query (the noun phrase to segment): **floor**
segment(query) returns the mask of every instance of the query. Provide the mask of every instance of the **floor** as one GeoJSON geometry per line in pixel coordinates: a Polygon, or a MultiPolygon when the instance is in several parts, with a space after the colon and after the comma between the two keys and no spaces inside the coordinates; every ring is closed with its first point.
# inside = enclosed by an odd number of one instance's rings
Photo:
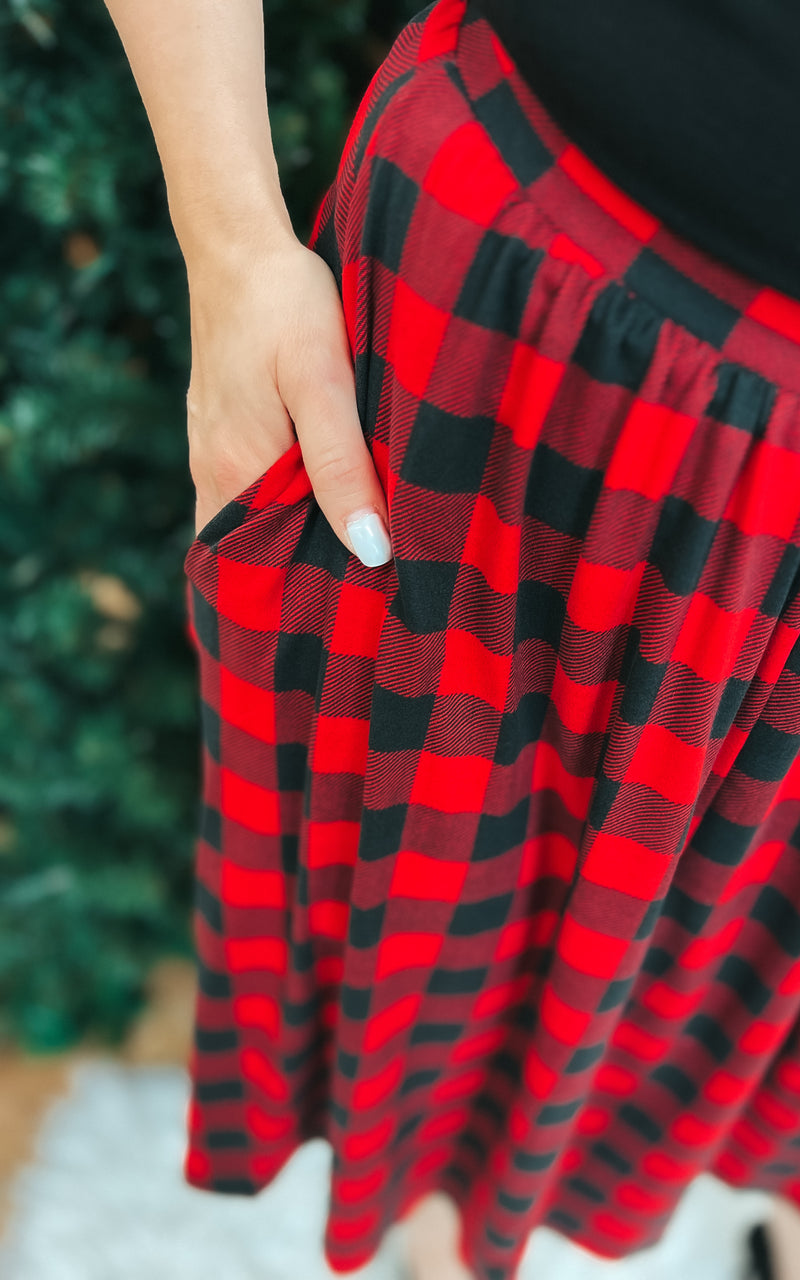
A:
{"type": "MultiPolygon", "coordinates": [[[[154,983],[152,1004],[119,1054],[83,1050],[60,1061],[17,1058],[0,1064],[0,1117],[4,1138],[0,1167],[5,1229],[0,1239],[0,1278],[7,1280],[127,1280],[243,1280],[332,1280],[321,1251],[331,1151],[326,1142],[315,1139],[296,1152],[273,1185],[255,1198],[215,1196],[187,1186],[180,1177],[188,1080],[184,1065],[190,1031],[192,974],[169,963],[154,983]]],[[[771,1198],[759,1192],[737,1193],[705,1174],[689,1187],[659,1247],[617,1264],[598,1259],[544,1227],[532,1233],[518,1280],[746,1280],[744,1238],[749,1226],[769,1213],[771,1198]]],[[[374,1263],[352,1274],[354,1280],[405,1280],[398,1240],[390,1230],[374,1263]]]]}

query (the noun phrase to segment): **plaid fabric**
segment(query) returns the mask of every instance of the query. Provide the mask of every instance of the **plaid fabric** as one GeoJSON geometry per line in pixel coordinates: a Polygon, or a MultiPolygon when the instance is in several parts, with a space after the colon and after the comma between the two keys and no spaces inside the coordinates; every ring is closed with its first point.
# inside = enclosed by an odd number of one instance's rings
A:
{"type": "Polygon", "coordinates": [[[345,551],[315,502],[297,442],[194,538],[186,554],[187,630],[199,660],[203,782],[196,850],[195,932],[199,981],[184,1176],[198,1189],[249,1196],[267,1186],[301,1141],[324,1136],[334,1152],[324,1253],[337,1273],[364,1265],[388,1228],[426,1190],[445,1188],[464,1211],[463,1257],[479,1280],[512,1280],[530,1231],[543,1223],[603,1257],[620,1258],[658,1242],[688,1181],[699,1173],[800,1197],[800,304],[695,250],[609,182],[554,125],[486,21],[461,0],[438,0],[406,25],[365,94],[311,238],[340,284],[364,430],[388,497],[394,560],[370,569],[345,551]]]}

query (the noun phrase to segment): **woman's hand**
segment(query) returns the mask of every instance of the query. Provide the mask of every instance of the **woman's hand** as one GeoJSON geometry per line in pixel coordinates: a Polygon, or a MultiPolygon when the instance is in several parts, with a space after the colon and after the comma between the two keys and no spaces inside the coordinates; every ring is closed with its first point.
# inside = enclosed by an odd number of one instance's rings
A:
{"type": "Polygon", "coordinates": [[[271,466],[297,439],[316,500],[339,539],[369,564],[384,564],[392,557],[387,535],[381,540],[369,526],[378,516],[387,524],[386,502],[357,414],[354,374],[342,307],[334,277],[324,260],[296,239],[283,195],[271,135],[266,89],[263,0],[106,0],[145,105],[164,171],[170,215],[187,266],[191,312],[192,367],[187,397],[190,468],[196,489],[195,531],[271,466]],[[367,511],[366,519],[356,521],[355,543],[348,539],[346,523],[367,511]]]}
{"type": "Polygon", "coordinates": [[[271,466],[298,439],[315,498],[337,536],[368,565],[385,564],[391,557],[389,538],[373,523],[376,514],[388,529],[386,500],[362,431],[356,405],[354,372],[340,296],[331,270],[322,258],[288,232],[243,242],[242,247],[189,265],[192,365],[187,400],[189,464],[196,491],[195,528],[197,533],[221,508],[271,466]],[[366,515],[357,525],[352,543],[347,534],[347,523],[366,515]]]}

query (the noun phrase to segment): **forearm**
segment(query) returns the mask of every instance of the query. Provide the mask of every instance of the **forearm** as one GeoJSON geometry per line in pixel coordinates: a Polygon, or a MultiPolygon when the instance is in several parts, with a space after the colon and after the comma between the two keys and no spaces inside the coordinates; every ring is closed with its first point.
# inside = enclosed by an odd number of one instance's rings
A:
{"type": "Polygon", "coordinates": [[[122,42],[150,122],[164,172],[170,215],[187,264],[207,256],[224,256],[260,236],[291,232],[291,223],[281,191],[269,124],[264,68],[264,26],[262,0],[104,0],[122,42]]]}

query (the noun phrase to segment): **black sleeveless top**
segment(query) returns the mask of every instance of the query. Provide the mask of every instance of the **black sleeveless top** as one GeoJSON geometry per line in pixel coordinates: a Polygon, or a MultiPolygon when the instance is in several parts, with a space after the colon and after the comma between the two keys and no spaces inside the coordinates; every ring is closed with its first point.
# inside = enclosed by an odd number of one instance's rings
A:
{"type": "Polygon", "coordinates": [[[474,7],[488,19],[532,88],[561,128],[609,178],[676,232],[759,281],[800,299],[800,0],[473,0],[474,7]]]}

